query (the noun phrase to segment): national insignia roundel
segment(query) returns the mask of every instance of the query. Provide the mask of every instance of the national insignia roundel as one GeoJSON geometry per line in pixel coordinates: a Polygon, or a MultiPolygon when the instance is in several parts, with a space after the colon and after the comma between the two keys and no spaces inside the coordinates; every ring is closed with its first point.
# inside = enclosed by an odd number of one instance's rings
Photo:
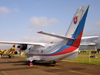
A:
{"type": "Polygon", "coordinates": [[[76,24],[78,20],[78,16],[74,17],[73,21],[74,23],[75,24],[76,24]]]}

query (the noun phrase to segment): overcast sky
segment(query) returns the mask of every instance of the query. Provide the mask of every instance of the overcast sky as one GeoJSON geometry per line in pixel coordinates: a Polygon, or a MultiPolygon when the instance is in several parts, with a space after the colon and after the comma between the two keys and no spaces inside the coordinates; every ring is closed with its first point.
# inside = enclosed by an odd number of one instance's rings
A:
{"type": "MultiPolygon", "coordinates": [[[[100,26],[100,0],[0,0],[0,36],[0,41],[24,41],[33,42],[37,41],[42,42],[49,42],[53,41],[56,42],[59,40],[53,37],[45,36],[37,33],[37,31],[43,31],[51,33],[54,33],[60,35],[65,35],[73,17],[75,13],[78,8],[86,5],[90,5],[90,8],[87,17],[85,25],[84,33],[83,36],[98,35],[99,37],[100,33],[99,34],[100,26]],[[48,39],[49,37],[49,41],[48,39]]],[[[100,41],[99,39],[98,39],[94,41],[100,41]]]]}

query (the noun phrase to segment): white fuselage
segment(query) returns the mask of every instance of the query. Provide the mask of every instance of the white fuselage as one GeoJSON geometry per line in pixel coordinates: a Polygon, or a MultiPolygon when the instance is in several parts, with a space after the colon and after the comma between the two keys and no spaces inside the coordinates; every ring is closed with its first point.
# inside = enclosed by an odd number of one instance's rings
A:
{"type": "MultiPolygon", "coordinates": [[[[62,40],[64,41],[62,41],[55,45],[51,44],[46,45],[45,47],[41,46],[36,47],[36,48],[33,46],[28,50],[25,51],[27,57],[30,58],[29,61],[31,60],[33,60],[31,61],[36,60],[49,61],[58,60],[65,59],[69,59],[76,58],[77,57],[78,49],[79,48],[75,48],[75,50],[71,52],[63,53],[65,54],[59,53],[64,50],[60,48],[64,47],[62,46],[66,46],[65,43],[67,41],[62,40]],[[56,54],[57,54],[57,55],[56,56],[56,54]]],[[[66,47],[66,49],[67,49],[67,48],[66,47]]]]}

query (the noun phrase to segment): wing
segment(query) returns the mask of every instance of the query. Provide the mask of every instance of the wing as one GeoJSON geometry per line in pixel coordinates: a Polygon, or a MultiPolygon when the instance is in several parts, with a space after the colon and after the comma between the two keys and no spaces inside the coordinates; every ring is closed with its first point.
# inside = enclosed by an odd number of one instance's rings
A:
{"type": "Polygon", "coordinates": [[[36,46],[34,45],[39,46],[45,46],[47,44],[45,43],[41,43],[29,42],[20,42],[8,41],[0,41],[1,44],[25,44],[32,45],[36,46]]]}
{"type": "MultiPolygon", "coordinates": [[[[46,44],[47,43],[43,43],[31,42],[20,42],[8,41],[0,41],[1,44],[24,44],[37,46],[45,46],[46,44]]],[[[45,34],[46,35],[53,36],[58,38],[67,39],[73,40],[73,38],[70,38],[63,36],[52,34],[41,31],[37,32],[38,33],[45,34]]],[[[100,37],[98,36],[90,36],[86,37],[82,37],[82,39],[86,39],[100,37]]],[[[89,43],[87,44],[79,44],[82,45],[96,45],[96,43],[89,43]]]]}

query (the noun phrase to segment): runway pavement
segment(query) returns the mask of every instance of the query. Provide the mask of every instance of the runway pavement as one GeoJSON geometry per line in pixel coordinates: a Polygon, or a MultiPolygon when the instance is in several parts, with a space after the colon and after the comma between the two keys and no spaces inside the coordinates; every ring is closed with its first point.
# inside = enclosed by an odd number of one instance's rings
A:
{"type": "Polygon", "coordinates": [[[83,64],[73,63],[61,61],[56,64],[56,65],[45,63],[38,63],[32,66],[28,66],[27,63],[26,58],[21,58],[17,57],[9,59],[8,57],[2,57],[4,58],[0,58],[0,75],[47,75],[45,74],[50,75],[100,75],[100,66],[94,65],[89,65],[83,64]]]}

